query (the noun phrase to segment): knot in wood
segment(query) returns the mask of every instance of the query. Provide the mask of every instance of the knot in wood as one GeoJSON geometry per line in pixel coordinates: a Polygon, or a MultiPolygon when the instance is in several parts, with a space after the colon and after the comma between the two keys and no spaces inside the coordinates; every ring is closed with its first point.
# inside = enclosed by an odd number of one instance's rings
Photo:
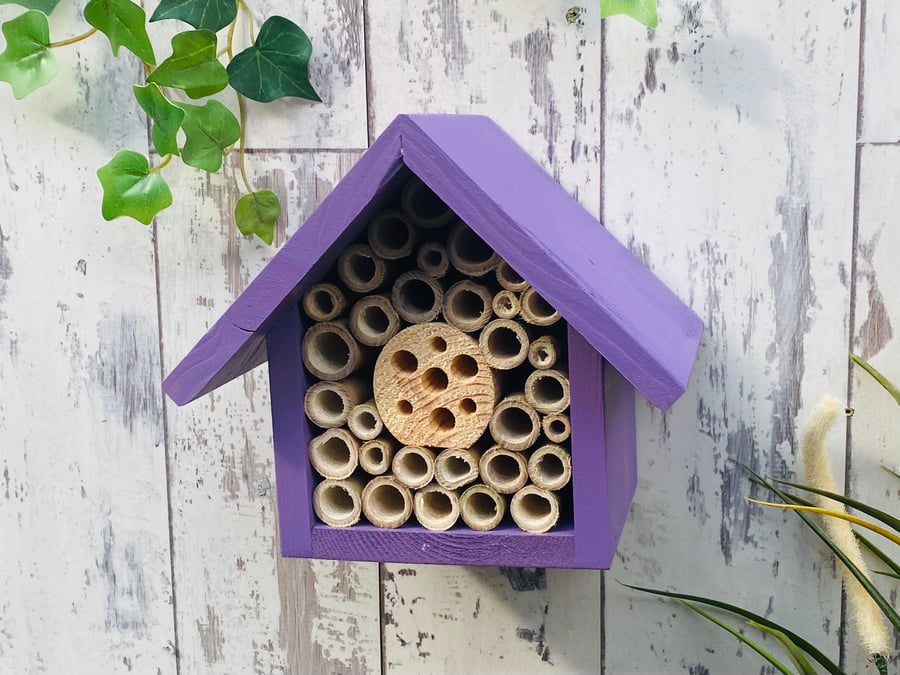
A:
{"type": "Polygon", "coordinates": [[[497,387],[494,373],[485,360],[476,340],[449,324],[433,322],[411,326],[394,336],[385,346],[377,360],[374,373],[374,394],[376,405],[385,425],[394,437],[405,445],[445,448],[468,448],[484,434],[492,415],[497,396],[497,387]]]}

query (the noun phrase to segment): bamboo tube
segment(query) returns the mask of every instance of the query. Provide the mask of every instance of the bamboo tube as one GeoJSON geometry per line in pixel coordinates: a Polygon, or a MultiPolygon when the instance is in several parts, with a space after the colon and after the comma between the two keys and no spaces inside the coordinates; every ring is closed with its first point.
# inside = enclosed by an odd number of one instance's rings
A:
{"type": "Polygon", "coordinates": [[[350,430],[356,437],[363,441],[370,441],[380,436],[384,429],[383,422],[375,404],[374,399],[371,399],[366,402],[355,406],[350,412],[347,423],[350,430]]]}
{"type": "Polygon", "coordinates": [[[364,297],[354,304],[350,311],[349,326],[352,335],[363,345],[375,347],[385,345],[401,328],[400,318],[387,295],[370,295],[364,297]]]}
{"type": "Polygon", "coordinates": [[[492,488],[483,484],[477,484],[468,488],[460,497],[460,514],[464,522],[472,529],[479,531],[488,531],[494,529],[503,519],[506,509],[506,503],[503,497],[492,488]]]}
{"type": "Polygon", "coordinates": [[[449,267],[449,260],[445,246],[439,242],[433,241],[423,242],[417,252],[416,259],[418,268],[430,277],[437,278],[442,278],[447,274],[449,267]]]}
{"type": "Polygon", "coordinates": [[[495,269],[495,274],[497,281],[502,288],[516,293],[520,293],[526,290],[529,286],[528,282],[523,279],[506,261],[501,260],[495,269]]]}
{"type": "Polygon", "coordinates": [[[538,412],[548,414],[562,412],[570,406],[570,389],[568,375],[559,369],[536,370],[527,377],[525,384],[525,398],[538,412]]]}
{"type": "Polygon", "coordinates": [[[470,333],[479,330],[485,326],[491,318],[492,312],[492,298],[487,288],[470,280],[463,280],[450,287],[444,295],[443,306],[444,319],[464,332],[470,333]]]}
{"type": "Polygon", "coordinates": [[[362,378],[349,378],[344,380],[333,382],[318,382],[307,389],[304,399],[304,409],[307,416],[314,424],[323,428],[330,428],[339,427],[345,424],[352,408],[371,396],[372,389],[371,382],[362,378]]]}
{"type": "Polygon", "coordinates": [[[495,445],[482,455],[479,464],[480,474],[484,483],[502,494],[512,494],[524,486],[528,478],[528,468],[522,453],[515,452],[495,445]]]}
{"type": "Polygon", "coordinates": [[[434,476],[435,453],[432,449],[416,446],[404,446],[394,456],[391,467],[395,478],[408,487],[416,489],[421,488],[430,483],[434,476]]]}
{"type": "Polygon", "coordinates": [[[349,290],[358,293],[369,293],[380,287],[385,281],[387,277],[387,265],[382,257],[376,254],[371,247],[364,244],[353,244],[346,249],[338,259],[337,268],[338,276],[349,290]]]}
{"type": "Polygon", "coordinates": [[[561,317],[559,313],[530,286],[522,294],[520,299],[521,305],[520,313],[522,317],[527,323],[540,326],[548,326],[554,324],[559,321],[561,317]]]}
{"type": "Polygon", "coordinates": [[[358,466],[358,440],[346,430],[334,428],[327,430],[322,434],[313,438],[309,444],[309,459],[314,469],[323,477],[339,480],[350,477],[358,466]]]}
{"type": "Polygon", "coordinates": [[[370,355],[362,349],[348,329],[345,322],[326,322],[315,324],[307,330],[303,338],[301,347],[302,357],[305,366],[313,375],[322,380],[331,381],[343,380],[365,363],[370,355]]]}
{"type": "Polygon", "coordinates": [[[414,513],[419,523],[427,529],[434,531],[445,531],[452,527],[457,521],[460,515],[459,498],[455,491],[446,489],[435,483],[433,483],[415,492],[414,497],[414,513]]]}
{"type": "Polygon", "coordinates": [[[375,254],[387,260],[395,260],[405,258],[411,255],[416,243],[416,231],[401,212],[392,210],[385,210],[374,218],[368,228],[368,243],[375,254]]]}
{"type": "Polygon", "coordinates": [[[486,325],[479,336],[479,345],[487,363],[492,367],[499,370],[508,370],[519,366],[526,360],[530,343],[528,335],[524,327],[517,322],[509,319],[495,319],[486,325]]]}
{"type": "Polygon", "coordinates": [[[569,418],[565,413],[553,413],[542,418],[542,429],[544,434],[551,443],[559,444],[568,440],[571,434],[571,426],[569,418]]]}
{"type": "Polygon", "coordinates": [[[380,475],[386,473],[389,469],[398,444],[393,439],[385,435],[380,437],[366,442],[361,445],[359,449],[359,466],[367,473],[373,475],[380,475]]]}
{"type": "Polygon", "coordinates": [[[559,517],[559,499],[556,494],[532,485],[527,485],[517,492],[511,500],[510,511],[514,521],[520,529],[534,533],[542,533],[548,531],[557,524],[559,517]]]}
{"type": "Polygon", "coordinates": [[[500,260],[499,256],[467,225],[461,221],[453,227],[448,236],[446,247],[451,264],[461,273],[467,276],[478,277],[485,275],[496,267],[500,260]]]}
{"type": "Polygon", "coordinates": [[[559,349],[556,339],[552,336],[548,335],[544,335],[533,341],[529,347],[528,354],[528,361],[536,369],[543,370],[553,368],[557,361],[559,354],[559,349]]]}
{"type": "Polygon", "coordinates": [[[449,490],[455,490],[471,483],[479,478],[479,467],[480,451],[475,448],[460,449],[456,448],[449,448],[442,451],[436,458],[434,476],[439,485],[449,490]]]}
{"type": "Polygon", "coordinates": [[[362,494],[362,510],[369,522],[379,528],[397,528],[404,524],[412,514],[413,502],[411,490],[390,475],[374,477],[365,487],[362,494]]]}
{"type": "Polygon", "coordinates": [[[401,196],[401,207],[409,219],[417,226],[428,229],[439,227],[449,224],[455,217],[454,213],[419,177],[413,176],[404,186],[401,196]]]}
{"type": "Polygon", "coordinates": [[[504,399],[495,407],[493,415],[489,424],[489,430],[492,437],[497,444],[507,449],[518,452],[528,449],[536,442],[540,432],[540,420],[534,409],[524,398],[521,394],[515,394],[504,399]]]}
{"type": "Polygon", "coordinates": [[[417,324],[432,322],[440,313],[443,300],[443,289],[437,281],[419,270],[403,273],[394,283],[391,295],[391,301],[401,318],[410,323],[417,324]]]}
{"type": "Polygon", "coordinates": [[[499,318],[504,319],[513,319],[519,314],[520,308],[520,301],[517,294],[508,290],[501,290],[493,297],[492,304],[493,313],[499,318]]]}
{"type": "Polygon", "coordinates": [[[318,484],[313,493],[313,507],[316,514],[321,521],[333,527],[348,527],[354,525],[359,521],[361,513],[361,499],[363,487],[361,482],[356,477],[343,480],[326,479],[318,484]]]}
{"type": "Polygon", "coordinates": [[[312,286],[303,297],[302,304],[304,311],[311,320],[318,322],[326,322],[334,319],[344,312],[346,308],[346,298],[340,288],[333,284],[323,283],[312,286]]]}
{"type": "Polygon", "coordinates": [[[553,491],[563,488],[571,480],[572,472],[571,456],[565,449],[558,445],[552,444],[546,444],[534,451],[528,461],[527,468],[528,476],[535,485],[540,488],[553,491]]]}

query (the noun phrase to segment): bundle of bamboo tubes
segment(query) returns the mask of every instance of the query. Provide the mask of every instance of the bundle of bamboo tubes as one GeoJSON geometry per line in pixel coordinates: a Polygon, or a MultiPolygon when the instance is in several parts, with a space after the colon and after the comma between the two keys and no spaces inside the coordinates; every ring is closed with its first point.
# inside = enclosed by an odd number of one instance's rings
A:
{"type": "Polygon", "coordinates": [[[304,413],[316,430],[308,447],[311,466],[320,478],[312,496],[315,513],[325,525],[350,527],[364,519],[378,527],[395,528],[414,520],[429,530],[442,531],[458,525],[485,532],[508,520],[525,531],[539,533],[554,528],[571,507],[570,397],[565,355],[567,328],[556,310],[418,178],[411,176],[393,202],[370,220],[364,233],[343,251],[321,282],[305,290],[300,306],[308,321],[300,352],[311,381],[304,399],[304,413]]]}

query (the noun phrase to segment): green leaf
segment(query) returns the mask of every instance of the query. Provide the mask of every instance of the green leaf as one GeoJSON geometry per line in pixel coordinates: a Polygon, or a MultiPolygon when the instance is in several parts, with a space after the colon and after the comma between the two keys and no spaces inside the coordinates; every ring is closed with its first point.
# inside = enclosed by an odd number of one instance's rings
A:
{"type": "Polygon", "coordinates": [[[147,81],[184,90],[190,98],[199,98],[213,94],[224,89],[228,82],[228,76],[225,69],[216,58],[216,36],[212,31],[206,30],[180,32],[172,38],[172,55],[164,61],[152,72],[147,81]]]}
{"type": "Polygon", "coordinates": [[[900,578],[900,563],[894,560],[861,533],[854,531],[854,535],[858,541],[864,545],[868,550],[892,570],[888,575],[900,578]]]}
{"type": "Polygon", "coordinates": [[[113,55],[117,56],[120,47],[124,47],[133,53],[145,63],[155,65],[156,61],[152,46],[146,31],[146,15],[142,8],[129,0],[90,0],[84,9],[84,17],[88,24],[96,28],[108,37],[113,55]]]}
{"type": "Polygon", "coordinates": [[[233,21],[237,12],[237,0],[162,0],[149,20],[153,22],[166,19],[177,19],[185,22],[197,29],[206,29],[214,31],[218,31],[233,21]]]}
{"type": "Polygon", "coordinates": [[[776,479],[772,479],[773,482],[789,486],[824,496],[849,506],[884,523],[896,531],[900,533],[900,519],[858,500],[843,495],[800,483],[776,479]]]}
{"type": "Polygon", "coordinates": [[[882,374],[875,368],[860,356],[851,353],[850,357],[853,362],[861,367],[875,379],[894,399],[900,406],[900,391],[882,374]]]}
{"type": "Polygon", "coordinates": [[[234,57],[227,69],[230,84],[238,92],[256,101],[267,102],[284,97],[293,96],[315,101],[321,101],[309,80],[308,66],[313,46],[304,31],[288,19],[278,16],[272,16],[264,23],[254,44],[234,57]]]}
{"type": "Polygon", "coordinates": [[[158,86],[154,82],[142,87],[135,85],[133,89],[135,97],[142,108],[153,122],[151,133],[151,138],[155,148],[160,155],[178,155],[177,132],[181,127],[185,114],[184,110],[167,99],[158,86]]]}
{"type": "Polygon", "coordinates": [[[210,172],[218,171],[222,164],[224,150],[239,140],[241,131],[239,122],[232,112],[218,101],[212,100],[201,106],[186,104],[177,104],[185,113],[182,125],[186,139],[182,152],[182,159],[185,164],[210,172]]]}
{"type": "Polygon", "coordinates": [[[129,216],[146,225],[150,223],[157,213],[171,205],[172,195],[166,182],[159,174],[150,172],[147,158],[139,153],[128,150],[120,150],[109,163],[98,170],[97,174],[103,189],[102,214],[104,219],[109,220],[122,216],[129,216]]]}
{"type": "Polygon", "coordinates": [[[783,631],[759,624],[754,621],[747,621],[748,625],[773,636],[781,643],[793,663],[798,669],[801,675],[817,675],[816,671],[810,663],[804,654],[783,631]]]}
{"type": "Polygon", "coordinates": [[[652,594],[699,603],[718,608],[753,621],[761,625],[781,631],[786,635],[801,649],[826,669],[832,675],[846,675],[838,666],[813,645],[795,633],[764,617],[737,606],[710,598],[705,597],[636,586],[625,584],[621,584],[625,587],[642,592],[652,594]]]}
{"type": "Polygon", "coordinates": [[[0,81],[8,82],[12,87],[15,99],[21,99],[52,80],[57,73],[57,62],[50,50],[49,27],[47,16],[43,12],[36,10],[30,10],[2,25],[2,31],[6,39],[6,49],[0,56],[0,81]]]}
{"type": "Polygon", "coordinates": [[[619,14],[625,14],[639,22],[650,28],[658,27],[657,0],[600,0],[601,18],[605,18],[619,14]]]}
{"type": "Polygon", "coordinates": [[[49,16],[60,2],[60,0],[0,0],[0,5],[9,4],[16,4],[28,9],[40,11],[49,16]]]}
{"type": "Polygon", "coordinates": [[[274,238],[274,232],[275,224],[282,212],[281,206],[277,195],[269,190],[261,190],[240,197],[235,209],[235,217],[239,231],[245,235],[256,235],[268,245],[272,245],[274,238]]]}

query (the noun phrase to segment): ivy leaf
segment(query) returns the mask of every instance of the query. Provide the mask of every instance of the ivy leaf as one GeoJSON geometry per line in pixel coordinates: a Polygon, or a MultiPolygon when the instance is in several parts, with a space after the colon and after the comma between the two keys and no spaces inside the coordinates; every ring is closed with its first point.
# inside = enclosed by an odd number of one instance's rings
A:
{"type": "Polygon", "coordinates": [[[156,61],[152,46],[146,31],[146,15],[142,8],[129,0],[90,0],[84,9],[84,17],[88,24],[96,28],[108,37],[114,57],[118,55],[119,48],[123,46],[133,53],[145,63],[155,65],[156,61]]]}
{"type": "Polygon", "coordinates": [[[129,216],[146,225],[150,223],[157,213],[171,205],[172,195],[166,182],[159,174],[150,172],[147,158],[139,153],[128,150],[120,150],[109,163],[98,170],[97,174],[103,188],[102,215],[106,221],[122,216],[129,216]]]}
{"type": "Polygon", "coordinates": [[[240,123],[231,111],[218,101],[212,100],[201,106],[178,104],[185,114],[182,126],[185,133],[186,140],[182,150],[182,159],[187,165],[210,172],[218,171],[222,164],[224,150],[239,140],[241,132],[240,123]]]}
{"type": "Polygon", "coordinates": [[[0,81],[8,82],[11,86],[16,99],[21,99],[52,80],[57,73],[57,62],[50,50],[49,27],[47,16],[39,10],[30,10],[15,18],[2,24],[2,31],[6,39],[6,49],[0,56],[0,81]]]}
{"type": "Polygon", "coordinates": [[[162,0],[149,20],[153,22],[166,19],[176,19],[184,21],[197,29],[206,29],[214,31],[218,31],[233,21],[237,12],[237,0],[162,0]]]}
{"type": "Polygon", "coordinates": [[[601,18],[605,18],[619,14],[625,14],[639,22],[650,28],[656,28],[658,25],[657,0],[600,0],[601,18]]]}
{"type": "Polygon", "coordinates": [[[270,190],[262,190],[241,196],[235,207],[235,217],[238,229],[244,235],[256,235],[268,245],[272,245],[274,238],[274,232],[275,224],[282,212],[281,206],[277,195],[270,190]]]}
{"type": "Polygon", "coordinates": [[[307,35],[296,24],[281,16],[274,16],[265,21],[254,44],[234,57],[227,67],[229,83],[238,92],[256,101],[267,102],[283,97],[294,96],[314,101],[321,101],[309,80],[308,66],[312,51],[312,45],[307,35]]]}
{"type": "Polygon", "coordinates": [[[40,11],[49,16],[60,2],[60,0],[0,0],[0,5],[9,4],[17,4],[27,9],[40,11]]]}
{"type": "Polygon", "coordinates": [[[225,69],[216,58],[216,34],[208,30],[185,31],[174,36],[171,42],[173,51],[171,56],[165,60],[152,72],[147,81],[184,90],[190,98],[196,99],[213,94],[224,89],[228,82],[228,76],[225,69]]]}
{"type": "Polygon", "coordinates": [[[135,85],[133,89],[135,97],[142,108],[153,122],[151,133],[151,138],[155,148],[160,155],[178,155],[177,134],[182,125],[185,115],[184,110],[168,100],[156,84],[151,83],[143,87],[135,85]]]}

